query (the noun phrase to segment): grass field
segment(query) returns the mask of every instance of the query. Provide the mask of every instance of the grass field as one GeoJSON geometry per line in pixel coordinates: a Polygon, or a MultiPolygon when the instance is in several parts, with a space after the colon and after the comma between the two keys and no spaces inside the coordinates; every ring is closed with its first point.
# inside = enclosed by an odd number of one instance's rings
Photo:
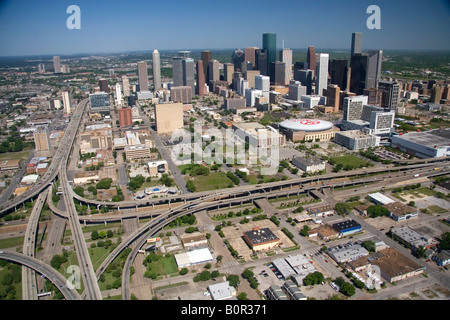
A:
{"type": "Polygon", "coordinates": [[[28,149],[18,152],[12,152],[4,153],[0,154],[0,161],[9,160],[18,160],[27,159],[32,149],[28,149]]]}
{"type": "Polygon", "coordinates": [[[176,273],[178,273],[178,269],[175,258],[172,256],[168,257],[164,257],[157,261],[152,262],[147,265],[147,269],[152,271],[151,272],[155,272],[157,276],[168,275],[176,273]]]}
{"type": "Polygon", "coordinates": [[[196,187],[196,191],[205,191],[218,189],[227,188],[231,184],[233,184],[231,180],[228,178],[224,172],[212,172],[207,176],[198,176],[188,179],[192,181],[196,187]]]}
{"type": "Polygon", "coordinates": [[[354,168],[358,168],[366,166],[370,163],[356,156],[352,155],[344,155],[346,156],[342,156],[330,158],[331,162],[329,163],[333,162],[334,165],[342,165],[342,167],[350,166],[354,168]]]}

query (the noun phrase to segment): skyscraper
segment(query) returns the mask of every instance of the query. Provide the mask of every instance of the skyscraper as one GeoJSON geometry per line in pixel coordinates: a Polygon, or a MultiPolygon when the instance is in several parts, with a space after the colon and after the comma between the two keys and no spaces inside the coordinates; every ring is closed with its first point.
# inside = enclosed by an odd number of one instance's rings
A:
{"type": "Polygon", "coordinates": [[[172,62],[173,80],[173,86],[183,86],[183,58],[178,56],[172,58],[172,62]]]}
{"type": "Polygon", "coordinates": [[[245,61],[248,61],[252,63],[252,66],[256,66],[256,50],[259,48],[255,47],[249,47],[244,49],[245,55],[245,61]]]}
{"type": "Polygon", "coordinates": [[[351,51],[351,55],[355,54],[359,54],[362,53],[362,40],[363,34],[359,32],[354,32],[356,33],[352,33],[352,38],[351,51]]]}
{"type": "Polygon", "coordinates": [[[331,84],[335,84],[339,86],[344,91],[347,87],[347,82],[349,69],[348,66],[348,61],[345,59],[332,59],[330,62],[330,68],[331,84]]]}
{"type": "Polygon", "coordinates": [[[146,61],[141,61],[139,62],[138,63],[138,75],[139,87],[139,91],[148,91],[148,74],[147,65],[146,61]]]}
{"type": "Polygon", "coordinates": [[[317,64],[317,68],[316,89],[316,93],[319,95],[323,95],[323,90],[327,88],[328,72],[329,53],[320,53],[319,55],[319,59],[317,64]]]}
{"type": "Polygon", "coordinates": [[[116,83],[115,86],[115,101],[116,105],[117,105],[121,106],[123,101],[121,87],[119,83],[116,83]]]}
{"type": "Polygon", "coordinates": [[[202,60],[198,60],[197,63],[197,92],[198,96],[202,96],[206,95],[205,79],[205,75],[203,69],[203,65],[204,65],[202,60]]]}
{"type": "Polygon", "coordinates": [[[203,50],[201,54],[201,59],[203,62],[203,67],[205,83],[209,83],[209,62],[212,58],[212,54],[211,51],[207,50],[203,50]]]}
{"type": "Polygon", "coordinates": [[[307,95],[311,95],[312,93],[312,89],[313,71],[308,69],[309,70],[297,70],[299,69],[295,70],[294,79],[301,82],[301,84],[307,88],[307,95]]]}
{"type": "Polygon", "coordinates": [[[294,79],[293,78],[292,63],[292,50],[287,48],[283,48],[279,53],[280,55],[279,60],[285,63],[285,85],[289,84],[290,80],[294,79]]]}
{"type": "Polygon", "coordinates": [[[71,109],[70,94],[68,91],[63,91],[62,94],[63,106],[64,114],[68,114],[67,115],[71,113],[71,109]]]}
{"type": "Polygon", "coordinates": [[[366,84],[365,89],[367,89],[376,88],[381,76],[382,59],[383,51],[381,50],[372,50],[368,51],[368,60],[366,80],[366,84]]]}
{"type": "Polygon", "coordinates": [[[277,85],[285,85],[285,72],[286,66],[285,68],[285,63],[280,61],[276,61],[271,64],[271,74],[270,78],[273,83],[277,85]]]}
{"type": "Polygon", "coordinates": [[[183,72],[183,86],[190,86],[192,89],[192,94],[194,94],[195,85],[194,66],[194,60],[191,58],[186,58],[182,60],[183,72]]]}
{"type": "Polygon", "coordinates": [[[109,93],[109,90],[108,81],[109,80],[101,78],[103,79],[99,79],[99,85],[100,91],[104,92],[109,93]]]}
{"type": "Polygon", "coordinates": [[[211,82],[220,80],[219,65],[219,61],[215,60],[210,60],[209,65],[209,78],[210,80],[209,85],[211,85],[211,82]]]}
{"type": "Polygon", "coordinates": [[[152,54],[152,56],[153,62],[152,60],[153,66],[153,79],[154,91],[161,89],[161,79],[160,60],[160,56],[159,52],[155,49],[152,54]]]}
{"type": "Polygon", "coordinates": [[[256,52],[256,61],[257,69],[260,70],[260,74],[263,75],[268,75],[267,62],[267,50],[262,49],[258,49],[256,52]]]}
{"type": "Polygon", "coordinates": [[[225,63],[224,66],[224,81],[225,81],[229,84],[227,85],[231,85],[233,81],[234,65],[231,63],[225,63]]]}
{"type": "Polygon", "coordinates": [[[61,73],[61,68],[60,57],[58,56],[54,56],[53,59],[54,73],[61,73]]]}
{"type": "Polygon", "coordinates": [[[316,72],[316,57],[315,48],[314,46],[310,46],[308,49],[307,54],[307,61],[309,70],[312,70],[314,73],[313,78],[316,72]]]}
{"type": "Polygon", "coordinates": [[[232,60],[234,65],[234,69],[237,70],[238,68],[241,72],[242,65],[242,61],[243,63],[245,61],[245,57],[244,53],[241,49],[237,49],[233,52],[232,56],[232,60]]]}
{"type": "Polygon", "coordinates": [[[397,111],[398,98],[399,94],[399,86],[396,82],[388,81],[379,81],[378,84],[378,89],[382,92],[382,96],[381,107],[385,109],[387,111],[397,111]]]}
{"type": "Polygon", "coordinates": [[[362,94],[364,89],[366,88],[367,72],[367,68],[369,60],[367,54],[363,53],[357,53],[352,55],[351,62],[351,76],[350,91],[357,94],[362,94]]]}
{"type": "Polygon", "coordinates": [[[271,67],[272,63],[276,61],[276,34],[270,33],[264,33],[263,36],[263,46],[262,46],[267,52],[267,70],[269,71],[269,75],[272,76],[271,69],[271,67]]]}
{"type": "Polygon", "coordinates": [[[130,88],[129,81],[128,77],[124,76],[122,76],[122,85],[123,95],[126,97],[130,96],[130,88]]]}

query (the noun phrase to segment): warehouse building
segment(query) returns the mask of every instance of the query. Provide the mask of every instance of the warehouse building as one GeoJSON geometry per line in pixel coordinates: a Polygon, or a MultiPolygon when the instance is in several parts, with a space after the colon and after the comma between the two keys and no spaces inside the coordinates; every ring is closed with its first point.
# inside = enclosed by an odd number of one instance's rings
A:
{"type": "Polygon", "coordinates": [[[361,225],[357,222],[353,220],[348,220],[340,222],[339,222],[332,225],[332,228],[338,232],[340,237],[349,235],[355,233],[359,232],[363,229],[361,229],[361,225]]]}
{"type": "Polygon", "coordinates": [[[244,233],[244,238],[245,242],[249,245],[251,249],[255,251],[268,250],[278,245],[281,240],[268,228],[258,229],[260,228],[255,228],[251,230],[244,233]]]}
{"type": "Polygon", "coordinates": [[[326,169],[326,163],[324,160],[318,159],[308,159],[296,156],[293,156],[292,160],[292,164],[294,165],[300,169],[305,172],[318,172],[326,169]]]}
{"type": "Polygon", "coordinates": [[[392,136],[391,146],[399,150],[420,158],[430,158],[450,156],[450,130],[446,129],[441,130],[440,129],[423,132],[412,132],[404,134],[392,136]]]}
{"type": "Polygon", "coordinates": [[[380,144],[380,137],[375,135],[367,134],[359,130],[352,130],[348,131],[337,132],[335,135],[335,142],[351,150],[357,150],[378,147],[380,144]]]}
{"type": "Polygon", "coordinates": [[[348,245],[335,247],[328,250],[328,255],[337,263],[341,263],[350,261],[355,260],[361,257],[370,255],[369,254],[369,252],[363,247],[359,244],[350,244],[348,245]]]}
{"type": "Polygon", "coordinates": [[[201,249],[189,251],[185,253],[181,253],[176,255],[174,255],[178,268],[189,267],[189,266],[212,262],[214,259],[209,249],[207,248],[203,248],[201,249]]]}
{"type": "Polygon", "coordinates": [[[417,209],[399,202],[394,202],[384,205],[384,206],[388,211],[389,209],[389,216],[397,222],[407,220],[414,218],[417,218],[419,214],[417,210],[417,209]]]}

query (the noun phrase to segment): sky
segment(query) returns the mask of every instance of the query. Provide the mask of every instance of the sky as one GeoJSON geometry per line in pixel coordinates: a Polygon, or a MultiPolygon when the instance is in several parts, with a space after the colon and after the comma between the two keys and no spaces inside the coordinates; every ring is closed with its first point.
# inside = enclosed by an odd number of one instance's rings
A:
{"type": "Polygon", "coordinates": [[[450,0],[342,0],[227,0],[223,1],[209,0],[69,0],[0,0],[0,56],[59,55],[82,53],[109,53],[135,51],[213,49],[234,49],[254,46],[262,48],[262,34],[268,32],[277,33],[277,47],[281,49],[283,40],[286,48],[306,48],[311,45],[318,48],[350,50],[352,32],[363,32],[363,50],[375,49],[388,50],[392,49],[409,50],[450,50],[449,32],[450,28],[450,0]],[[380,9],[381,29],[368,29],[366,23],[371,14],[365,13],[370,5],[377,5],[380,9]],[[81,29],[68,29],[66,23],[71,14],[66,12],[70,4],[80,7],[81,29]]]}

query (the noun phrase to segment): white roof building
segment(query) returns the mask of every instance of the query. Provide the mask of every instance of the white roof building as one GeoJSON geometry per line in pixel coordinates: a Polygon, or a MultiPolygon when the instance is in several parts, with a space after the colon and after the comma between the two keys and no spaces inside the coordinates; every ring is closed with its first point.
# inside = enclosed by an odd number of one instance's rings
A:
{"type": "Polygon", "coordinates": [[[368,195],[372,202],[374,202],[378,204],[386,205],[387,204],[396,202],[396,201],[390,198],[379,192],[375,193],[373,193],[368,195]]]}
{"type": "Polygon", "coordinates": [[[225,281],[225,282],[215,284],[208,286],[208,290],[211,294],[212,301],[213,300],[224,300],[233,298],[236,294],[236,289],[233,287],[229,285],[229,281],[225,281]]]}

